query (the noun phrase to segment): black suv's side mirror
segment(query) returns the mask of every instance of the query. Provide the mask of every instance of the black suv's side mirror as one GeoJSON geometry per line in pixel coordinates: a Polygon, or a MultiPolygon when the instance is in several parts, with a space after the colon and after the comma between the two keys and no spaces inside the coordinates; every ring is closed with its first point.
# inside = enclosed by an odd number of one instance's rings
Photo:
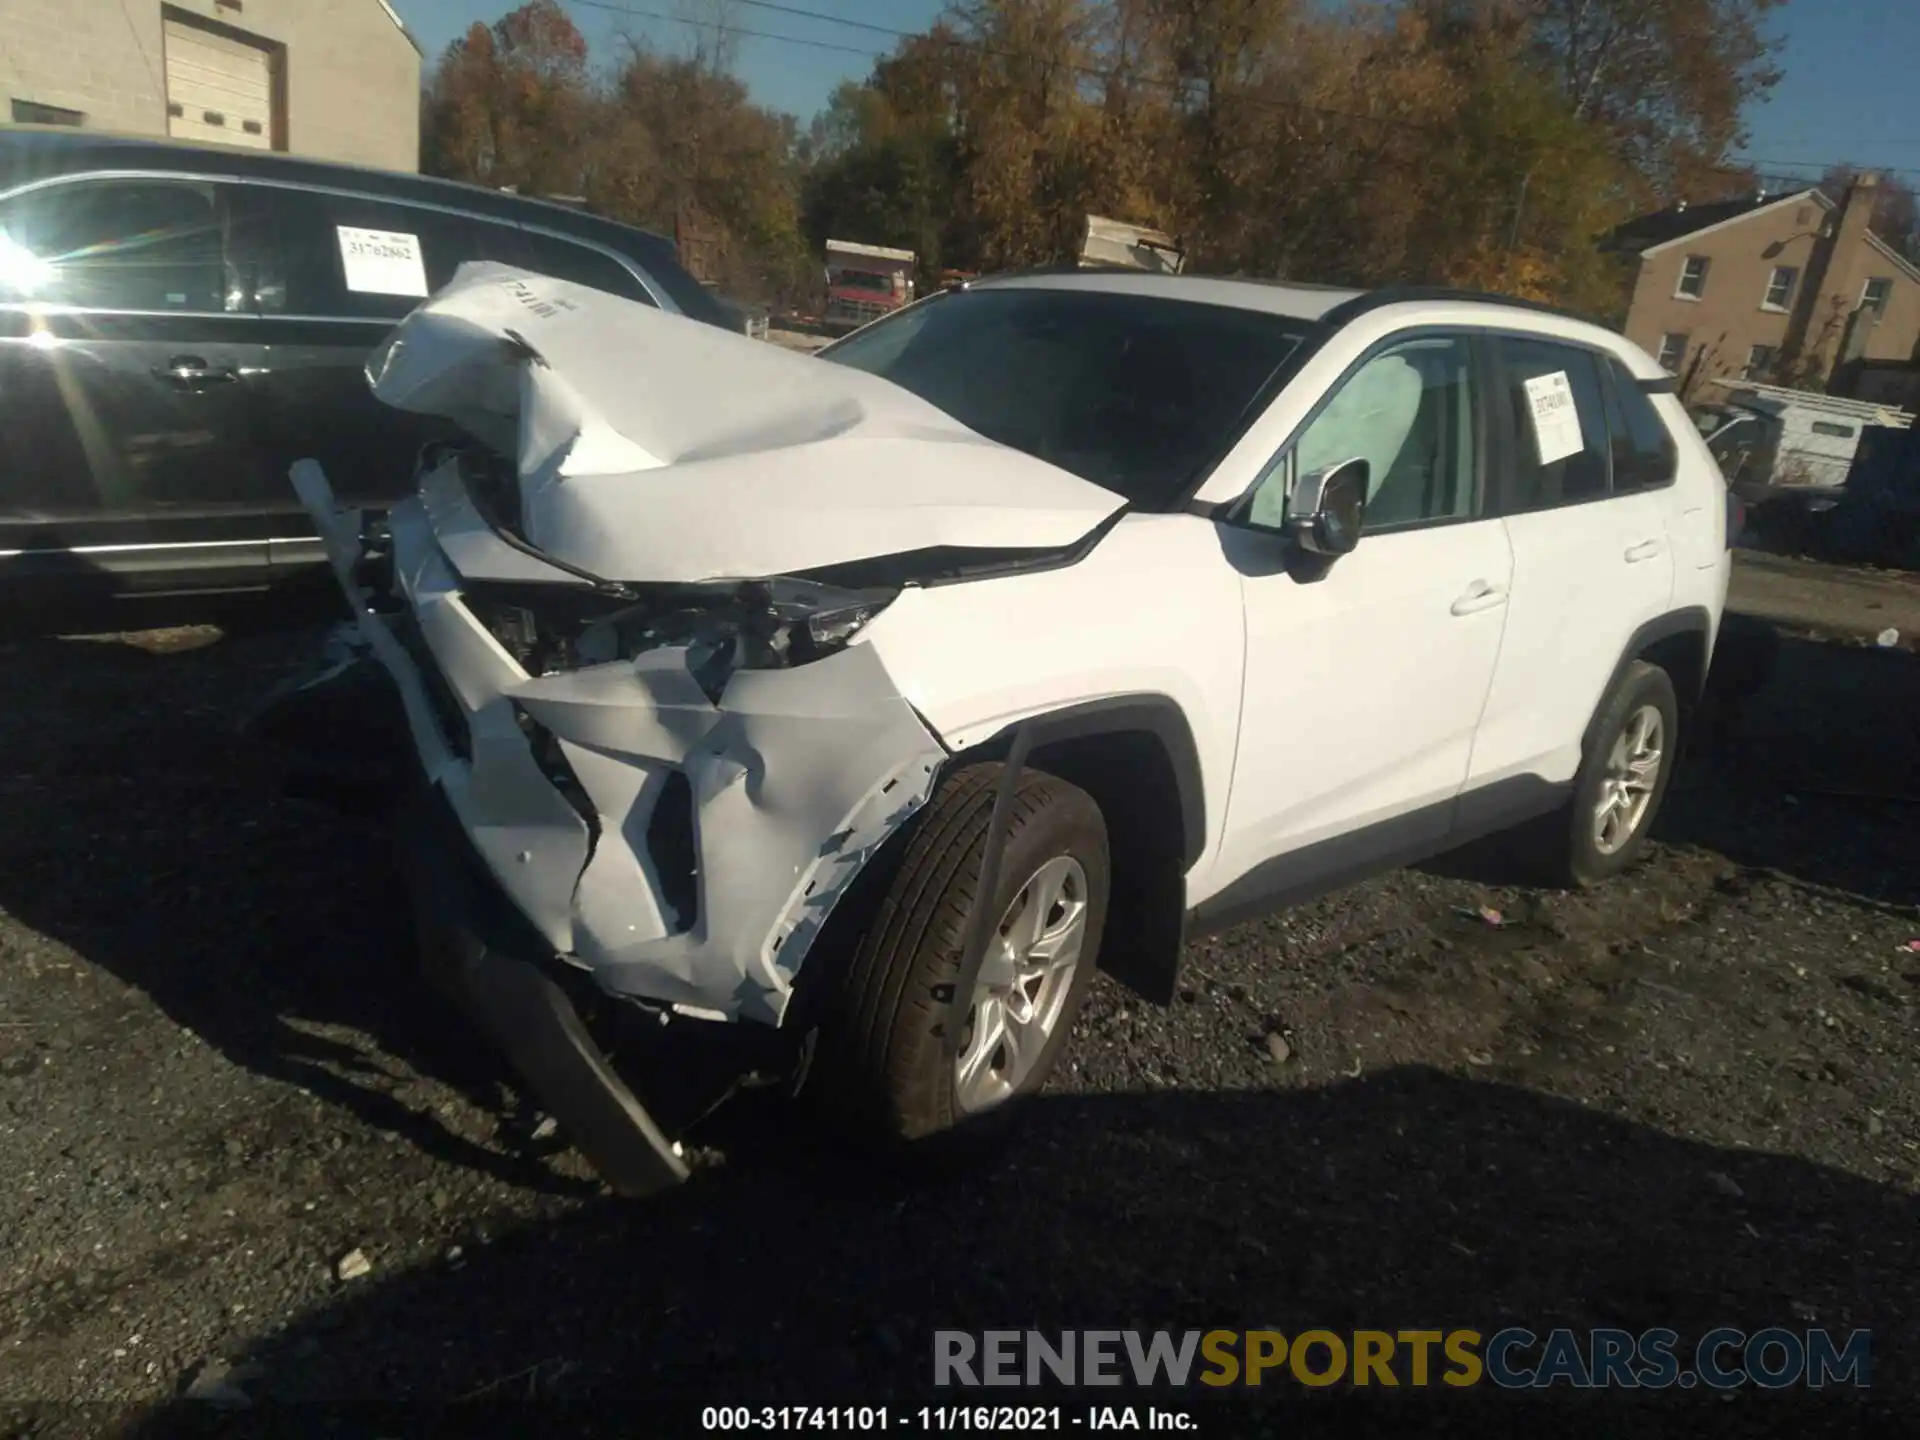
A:
{"type": "Polygon", "coordinates": [[[1319,556],[1334,557],[1352,552],[1362,533],[1371,466],[1366,459],[1356,457],[1301,477],[1296,485],[1285,524],[1286,532],[1302,549],[1319,556]]]}

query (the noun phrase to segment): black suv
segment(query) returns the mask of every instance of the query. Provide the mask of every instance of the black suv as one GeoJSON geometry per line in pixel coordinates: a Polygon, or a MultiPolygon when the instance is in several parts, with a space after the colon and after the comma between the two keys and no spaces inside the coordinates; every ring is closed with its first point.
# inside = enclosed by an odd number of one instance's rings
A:
{"type": "Polygon", "coordinates": [[[671,241],[567,207],[457,183],[263,154],[62,132],[0,129],[0,603],[136,593],[221,591],[262,587],[310,571],[322,556],[287,477],[294,459],[316,456],[344,501],[387,505],[404,496],[412,478],[393,458],[434,437],[434,423],[377,405],[362,374],[365,359],[391,326],[465,261],[490,260],[560,277],[732,329],[739,321],[678,264],[671,241]]]}

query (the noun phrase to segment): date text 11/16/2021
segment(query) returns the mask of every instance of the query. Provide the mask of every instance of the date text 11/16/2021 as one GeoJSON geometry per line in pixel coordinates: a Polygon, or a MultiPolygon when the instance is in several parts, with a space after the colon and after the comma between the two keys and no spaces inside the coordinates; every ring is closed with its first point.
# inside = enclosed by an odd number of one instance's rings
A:
{"type": "Polygon", "coordinates": [[[1198,1427],[1193,1417],[1183,1410],[1149,1406],[1111,1405],[1078,1407],[997,1405],[951,1405],[896,1408],[884,1406],[706,1406],[701,1413],[702,1429],[711,1432],[848,1432],[973,1433],[1105,1431],[1195,1432],[1198,1427]]]}

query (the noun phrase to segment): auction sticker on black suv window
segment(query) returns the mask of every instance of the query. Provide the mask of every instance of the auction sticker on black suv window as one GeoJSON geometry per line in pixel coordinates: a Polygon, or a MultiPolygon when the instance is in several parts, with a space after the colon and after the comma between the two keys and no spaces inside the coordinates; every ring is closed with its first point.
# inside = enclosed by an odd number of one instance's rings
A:
{"type": "Polygon", "coordinates": [[[336,226],[347,289],[358,292],[425,297],[428,291],[419,237],[410,233],[380,231],[347,226],[336,226]]]}

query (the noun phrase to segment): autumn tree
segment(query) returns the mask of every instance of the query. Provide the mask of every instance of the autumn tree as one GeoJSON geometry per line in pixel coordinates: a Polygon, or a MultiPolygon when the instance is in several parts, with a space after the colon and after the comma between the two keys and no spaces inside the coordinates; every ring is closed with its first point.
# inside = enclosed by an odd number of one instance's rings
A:
{"type": "MultiPolygon", "coordinates": [[[[911,247],[927,268],[990,269],[1071,260],[1089,211],[1156,226],[1181,237],[1194,270],[1371,285],[1411,280],[1503,290],[1610,314],[1622,300],[1621,275],[1598,241],[1632,211],[1678,194],[1702,199],[1751,182],[1729,163],[1744,108],[1779,78],[1765,22],[1780,0],[1355,0],[1335,8],[1316,0],[958,0],[924,33],[904,38],[860,83],[842,84],[804,138],[793,121],[756,106],[729,68],[735,0],[674,0],[699,37],[691,55],[667,57],[633,44],[605,71],[591,73],[585,44],[555,0],[531,0],[490,27],[477,26],[443,54],[426,92],[423,151],[428,168],[485,184],[583,193],[610,215],[662,230],[694,211],[725,234],[739,284],[779,290],[798,283],[829,236],[911,247]]],[[[1920,246],[1911,191],[1889,186],[1877,224],[1895,245],[1920,246]]]]}
{"type": "Polygon", "coordinates": [[[586,42],[556,0],[531,0],[490,26],[475,24],[441,56],[423,96],[422,164],[430,172],[494,187],[511,187],[533,193],[576,193],[581,187],[595,102],[588,74],[586,42]]]}
{"type": "Polygon", "coordinates": [[[961,62],[958,38],[949,27],[938,25],[927,34],[903,40],[894,55],[880,59],[866,83],[842,83],[815,122],[806,147],[808,170],[802,201],[804,231],[816,249],[831,237],[914,249],[924,272],[936,274],[956,248],[954,196],[961,177],[957,137],[957,67],[961,62]]]}
{"type": "Polygon", "coordinates": [[[586,189],[588,199],[609,215],[670,233],[683,213],[718,225],[727,239],[728,273],[722,277],[732,290],[777,293],[790,288],[807,265],[798,223],[798,172],[795,162],[796,128],[792,119],[752,104],[742,83],[699,57],[665,57],[631,41],[603,99],[586,189]]]}
{"type": "Polygon", "coordinates": [[[1767,19],[1786,0],[1510,0],[1505,23],[1522,25],[1544,74],[1555,79],[1578,120],[1596,125],[1616,143],[1627,160],[1671,194],[1699,193],[1728,153],[1745,139],[1741,117],[1747,104],[1765,97],[1779,80],[1778,41],[1767,34],[1767,19]]]}

